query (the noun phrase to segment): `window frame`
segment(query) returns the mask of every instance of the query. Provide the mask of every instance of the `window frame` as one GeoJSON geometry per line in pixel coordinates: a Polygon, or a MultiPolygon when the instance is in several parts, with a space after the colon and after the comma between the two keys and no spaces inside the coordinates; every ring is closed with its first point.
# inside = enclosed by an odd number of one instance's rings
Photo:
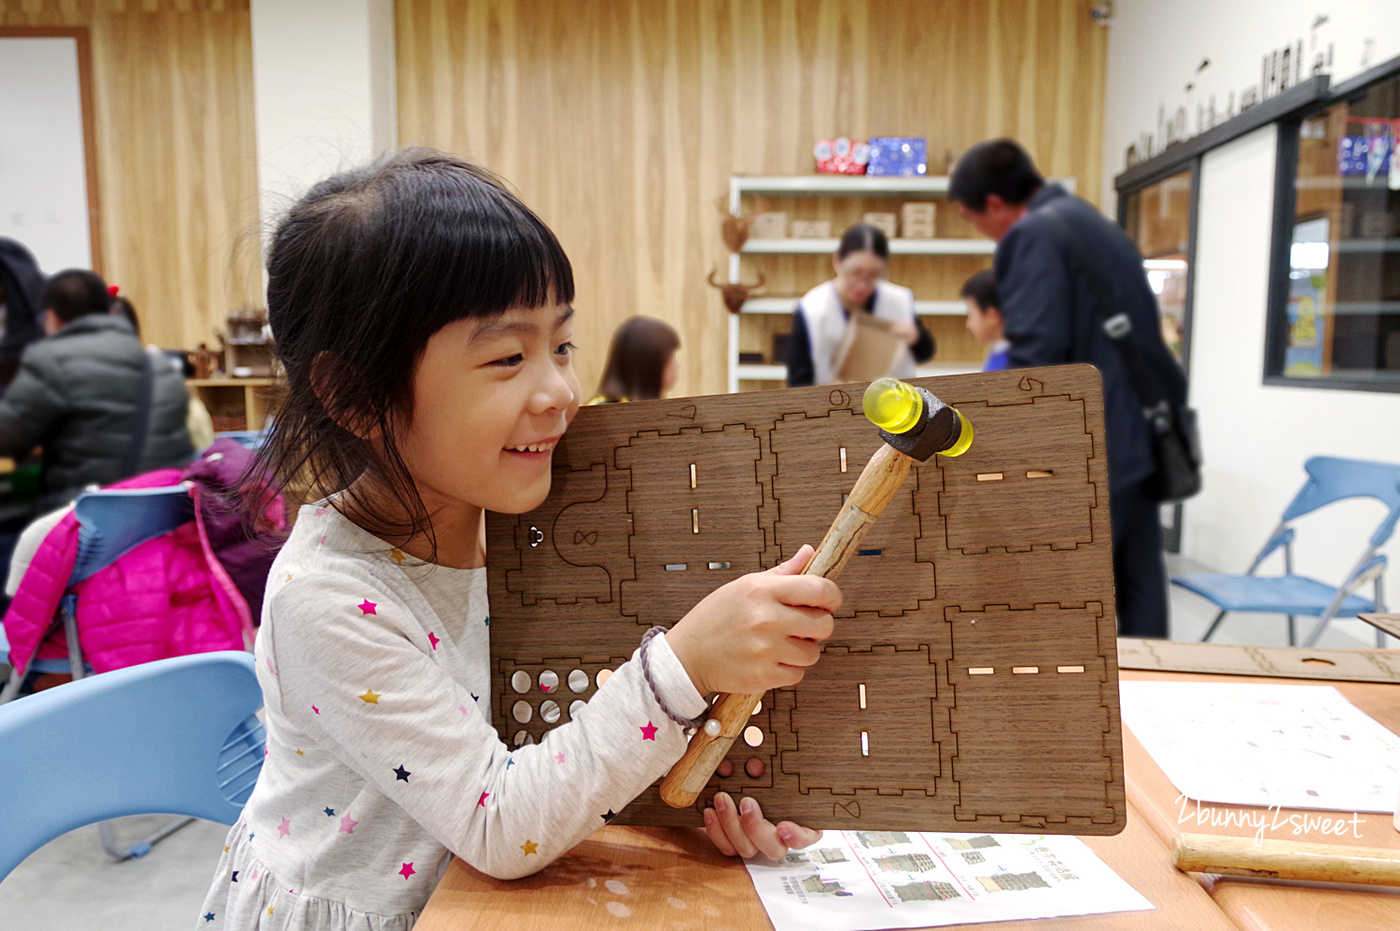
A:
{"type": "Polygon", "coordinates": [[[1322,98],[1289,114],[1278,122],[1275,181],[1265,325],[1262,384],[1266,386],[1394,393],[1400,393],[1400,376],[1392,384],[1330,374],[1313,377],[1290,376],[1283,373],[1286,344],[1292,237],[1296,221],[1296,188],[1301,127],[1303,122],[1368,91],[1376,85],[1400,77],[1400,57],[1396,57],[1338,85],[1322,98]]]}

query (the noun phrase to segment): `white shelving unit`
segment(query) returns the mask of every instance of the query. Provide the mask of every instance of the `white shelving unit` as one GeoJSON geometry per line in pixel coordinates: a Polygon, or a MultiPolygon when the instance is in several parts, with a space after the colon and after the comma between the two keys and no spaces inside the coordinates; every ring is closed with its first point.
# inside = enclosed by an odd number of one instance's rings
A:
{"type": "MultiPolygon", "coordinates": [[[[898,197],[910,200],[946,198],[949,180],[946,176],[911,177],[813,174],[807,176],[731,177],[729,208],[732,215],[739,216],[744,195],[779,197],[898,197]]],[[[744,314],[791,314],[797,298],[766,298],[746,301],[740,313],[729,316],[728,349],[728,391],[737,393],[740,381],[785,381],[787,369],[781,364],[739,364],[740,317],[744,314]]],[[[993,255],[996,246],[992,241],[979,239],[944,239],[912,240],[896,238],[889,241],[892,255],[946,256],[951,255],[993,255]]],[[[762,239],[746,241],[742,254],[761,255],[834,254],[838,239],[762,239]]],[[[960,315],[965,311],[962,301],[915,301],[918,314],[960,315]]],[[[970,363],[936,363],[919,368],[919,375],[959,374],[977,369],[970,363]]],[[[738,283],[741,279],[741,253],[729,255],[729,283],[738,283]]],[[[1074,178],[1051,179],[1073,193],[1077,189],[1074,178]]]]}

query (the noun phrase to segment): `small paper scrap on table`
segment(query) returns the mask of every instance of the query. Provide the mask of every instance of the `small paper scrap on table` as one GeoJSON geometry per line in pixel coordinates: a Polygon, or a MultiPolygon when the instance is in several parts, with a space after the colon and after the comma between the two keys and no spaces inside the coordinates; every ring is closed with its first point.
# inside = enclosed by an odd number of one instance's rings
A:
{"type": "Polygon", "coordinates": [[[1189,799],[1231,805],[1385,813],[1394,812],[1400,785],[1400,738],[1346,700],[1334,687],[1326,686],[1126,681],[1121,683],[1121,718],[1177,789],[1189,799]]]}
{"type": "Polygon", "coordinates": [[[1155,907],[1107,866],[1080,840],[1069,836],[962,834],[848,830],[826,832],[821,841],[778,862],[759,859],[747,861],[747,869],[776,931],[868,931],[1148,910],[1155,907]]]}

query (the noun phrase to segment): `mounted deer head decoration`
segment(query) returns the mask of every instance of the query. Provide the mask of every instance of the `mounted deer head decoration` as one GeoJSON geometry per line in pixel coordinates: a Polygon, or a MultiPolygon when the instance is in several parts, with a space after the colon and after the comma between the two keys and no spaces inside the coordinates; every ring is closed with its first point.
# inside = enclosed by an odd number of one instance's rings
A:
{"type": "Polygon", "coordinates": [[[720,198],[717,202],[717,207],[724,218],[722,226],[722,236],[729,250],[734,253],[740,252],[747,239],[750,225],[750,218],[743,216],[735,216],[729,212],[725,205],[725,198],[720,198]]]}
{"type": "Polygon", "coordinates": [[[717,283],[715,279],[716,270],[712,269],[708,278],[708,283],[721,291],[723,301],[729,311],[736,314],[740,312],[743,305],[750,297],[759,294],[766,282],[764,275],[759,271],[758,280],[754,285],[747,285],[739,283],[723,284],[717,283]]]}

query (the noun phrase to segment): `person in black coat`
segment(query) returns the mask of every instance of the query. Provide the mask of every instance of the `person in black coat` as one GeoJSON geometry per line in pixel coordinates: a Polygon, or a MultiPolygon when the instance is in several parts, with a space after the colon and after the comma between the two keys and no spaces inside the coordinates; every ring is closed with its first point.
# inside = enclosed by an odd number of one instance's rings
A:
{"type": "Polygon", "coordinates": [[[0,328],[0,392],[13,379],[18,369],[20,357],[25,347],[43,336],[41,297],[46,282],[34,257],[24,245],[12,239],[0,237],[0,328]]]}
{"type": "Polygon", "coordinates": [[[1157,469],[1144,411],[1118,351],[1103,330],[1090,285],[1077,266],[1068,235],[1077,239],[1091,272],[1102,282],[1112,303],[1112,312],[1126,314],[1131,324],[1130,340],[1162,396],[1176,406],[1185,403],[1186,377],[1163,343],[1157,304],[1146,278],[1140,253],[1125,233],[1090,204],[1056,184],[1047,184],[1018,143],[1005,139],[980,142],[960,158],[951,177],[948,196],[972,225],[997,243],[994,265],[1012,368],[1087,362],[1097,367],[1103,380],[1115,582],[1119,632],[1126,636],[1167,637],[1168,604],[1158,501],[1146,490],[1157,469]]]}
{"type": "Polygon", "coordinates": [[[103,485],[154,469],[186,466],[194,455],[186,423],[188,397],[182,377],[164,357],[145,351],[128,321],[110,313],[111,297],[103,280],[91,271],[71,270],[55,274],[46,285],[42,300],[48,337],[31,344],[22,354],[18,373],[0,400],[0,456],[21,457],[38,445],[43,448],[41,511],[69,503],[89,485],[103,485]],[[143,392],[149,390],[146,430],[138,436],[143,392]],[[150,371],[149,389],[144,372],[150,371]]]}

